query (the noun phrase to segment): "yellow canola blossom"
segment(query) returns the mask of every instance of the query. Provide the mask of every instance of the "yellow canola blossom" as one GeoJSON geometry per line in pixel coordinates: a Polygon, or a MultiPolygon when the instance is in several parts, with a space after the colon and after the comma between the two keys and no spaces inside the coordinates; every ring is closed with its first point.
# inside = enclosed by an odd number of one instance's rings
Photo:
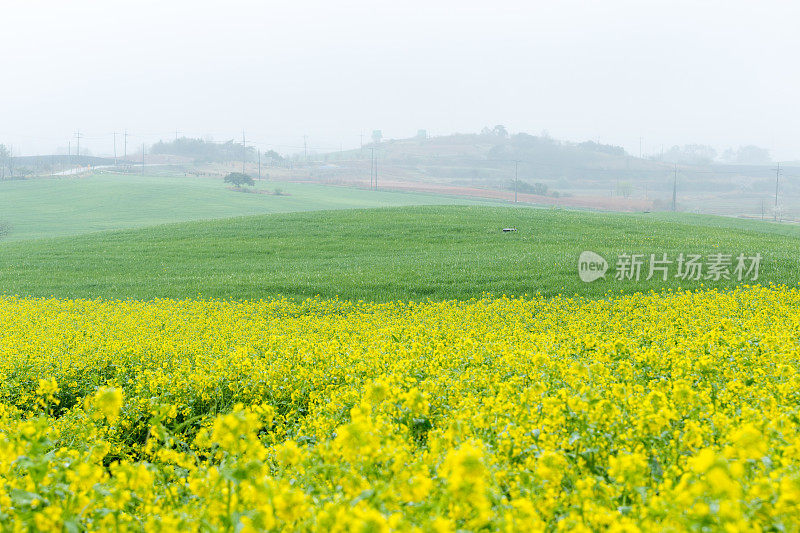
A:
{"type": "Polygon", "coordinates": [[[733,291],[669,292],[587,300],[576,298],[488,298],[465,301],[368,303],[333,300],[205,301],[199,300],[112,301],[0,298],[0,524],[4,530],[235,531],[625,531],[800,531],[800,291],[783,287],[744,287],[733,291]]]}

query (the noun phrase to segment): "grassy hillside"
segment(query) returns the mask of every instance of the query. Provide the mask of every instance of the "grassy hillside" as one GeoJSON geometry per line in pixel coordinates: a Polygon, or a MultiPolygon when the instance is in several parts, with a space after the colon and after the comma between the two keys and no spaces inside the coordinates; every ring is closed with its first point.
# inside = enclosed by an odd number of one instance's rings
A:
{"type": "Polygon", "coordinates": [[[426,194],[374,191],[308,184],[259,182],[255,188],[271,191],[279,187],[284,195],[252,194],[228,190],[222,180],[182,177],[97,174],[90,177],[15,181],[0,181],[0,242],[33,238],[73,235],[103,230],[132,228],[165,223],[271,213],[330,209],[459,203],[473,204],[481,202],[426,194]]]}
{"type": "MultiPolygon", "coordinates": [[[[194,222],[55,239],[8,243],[0,246],[0,292],[33,296],[132,298],[180,297],[265,298],[281,295],[299,298],[315,296],[378,300],[470,298],[489,292],[499,295],[574,293],[598,297],[611,290],[628,292],[640,290],[699,286],[699,282],[661,281],[614,281],[613,260],[618,253],[702,253],[763,254],[760,282],[797,283],[800,279],[800,230],[794,227],[710,217],[627,215],[512,208],[439,206],[315,212],[247,217],[206,222],[194,222]],[[577,258],[582,250],[596,251],[613,264],[606,278],[587,285],[578,279],[577,258]],[[502,233],[501,227],[517,226],[518,232],[502,233]]],[[[709,286],[732,286],[732,282],[705,283],[709,286]]]]}

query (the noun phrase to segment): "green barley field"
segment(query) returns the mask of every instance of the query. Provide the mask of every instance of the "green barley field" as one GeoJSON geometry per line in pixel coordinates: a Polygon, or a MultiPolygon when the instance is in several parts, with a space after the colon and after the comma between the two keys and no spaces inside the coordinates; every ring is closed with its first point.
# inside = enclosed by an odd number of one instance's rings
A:
{"type": "Polygon", "coordinates": [[[106,230],[134,228],[167,223],[272,213],[282,213],[302,211],[440,204],[492,204],[474,200],[425,194],[370,190],[300,183],[258,181],[254,190],[272,194],[255,194],[229,190],[221,179],[189,177],[178,175],[130,175],[99,173],[91,176],[0,181],[0,243],[46,237],[74,235],[106,230]]]}
{"type": "Polygon", "coordinates": [[[484,295],[564,294],[600,297],[610,292],[630,292],[708,286],[723,288],[737,285],[736,280],[705,280],[689,282],[673,277],[646,281],[646,264],[639,280],[614,280],[614,258],[623,253],[664,254],[674,259],[679,253],[762,255],[758,283],[800,283],[800,227],[717,217],[676,214],[614,214],[508,206],[432,205],[373,207],[381,202],[394,206],[403,202],[454,203],[455,199],[324,187],[292,186],[292,197],[260,197],[225,190],[179,187],[179,178],[172,181],[174,210],[134,212],[130,198],[121,198],[126,188],[139,189],[142,177],[123,184],[100,177],[69,186],[85,193],[87,184],[96,185],[95,200],[75,200],[71,208],[62,207],[63,226],[58,232],[51,229],[59,217],[55,213],[39,216],[43,208],[22,214],[24,204],[37,204],[35,199],[20,200],[12,220],[28,220],[0,244],[0,293],[42,297],[147,299],[187,297],[257,299],[285,296],[299,299],[316,296],[377,301],[470,298],[484,295]],[[601,254],[611,264],[606,276],[590,284],[578,278],[578,256],[586,249],[601,254]],[[261,209],[300,212],[231,217],[261,209]],[[229,194],[235,199],[201,204],[199,198],[229,194]],[[107,231],[91,231],[113,224],[145,227],[107,231]],[[159,222],[180,217],[216,219],[164,224],[159,222]],[[97,204],[97,197],[116,198],[120,218],[111,204],[97,204]],[[359,204],[370,208],[317,210],[331,205],[343,207],[359,204]],[[38,239],[48,233],[73,235],[38,239]],[[503,233],[503,227],[515,227],[518,231],[503,233]],[[286,199],[296,204],[276,205],[286,199]]]}

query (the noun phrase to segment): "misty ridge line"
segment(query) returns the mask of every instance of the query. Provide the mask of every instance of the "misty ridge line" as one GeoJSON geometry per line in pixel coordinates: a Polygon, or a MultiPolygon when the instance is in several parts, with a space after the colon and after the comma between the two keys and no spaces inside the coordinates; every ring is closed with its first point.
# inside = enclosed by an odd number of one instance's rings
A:
{"type": "Polygon", "coordinates": [[[557,140],[546,134],[510,133],[502,124],[473,133],[431,137],[425,129],[406,139],[385,139],[380,129],[362,137],[360,147],[321,153],[310,150],[307,136],[302,151],[288,154],[264,149],[243,132],[241,139],[218,140],[181,136],[177,130],[172,138],[143,146],[135,153],[124,144],[114,159],[69,153],[65,155],[5,157],[0,166],[1,178],[64,177],[107,171],[123,174],[224,178],[234,171],[254,178],[253,191],[264,191],[265,181],[304,182],[360,188],[392,190],[562,207],[625,211],[684,211],[786,221],[800,218],[800,165],[782,163],[772,167],[768,150],[751,145],[718,153],[710,145],[679,145],[658,154],[639,157],[619,146],[595,141],[574,142],[557,140]]]}
{"type": "MultiPolygon", "coordinates": [[[[476,135],[456,133],[448,135],[428,136],[425,129],[412,138],[384,139],[380,130],[374,130],[365,144],[363,132],[359,148],[345,148],[321,150],[309,144],[305,135],[303,144],[291,145],[267,143],[246,139],[238,140],[234,137],[220,142],[210,135],[194,137],[180,136],[176,130],[174,139],[161,139],[151,143],[143,142],[128,146],[126,138],[134,136],[126,130],[124,134],[113,132],[104,136],[89,136],[77,131],[73,140],[66,146],[60,146],[51,154],[35,154],[40,157],[65,156],[127,159],[140,157],[149,153],[208,157],[216,153],[215,157],[230,158],[241,157],[243,149],[246,157],[253,157],[260,152],[270,157],[300,160],[311,155],[316,157],[339,152],[352,152],[365,146],[373,146],[400,141],[424,138],[432,143],[439,139],[476,137],[476,135]],[[108,151],[86,148],[86,139],[93,139],[95,148],[100,138],[109,138],[114,147],[108,151]],[[79,146],[82,138],[85,147],[79,146]],[[123,148],[122,135],[125,139],[123,148]],[[121,137],[118,145],[117,136],[121,137]]],[[[689,165],[708,165],[714,163],[753,165],[765,165],[773,163],[769,150],[755,145],[741,145],[736,148],[730,147],[720,151],[710,145],[693,143],[660,148],[658,152],[643,153],[640,146],[639,155],[629,153],[622,146],[602,143],[598,140],[576,141],[552,139],[546,130],[536,137],[524,132],[509,134],[504,126],[499,125],[492,128],[485,127],[477,136],[476,142],[491,139],[538,138],[550,143],[585,148],[633,158],[689,165]]],[[[14,149],[14,143],[0,141],[0,161],[34,156],[14,149]]]]}

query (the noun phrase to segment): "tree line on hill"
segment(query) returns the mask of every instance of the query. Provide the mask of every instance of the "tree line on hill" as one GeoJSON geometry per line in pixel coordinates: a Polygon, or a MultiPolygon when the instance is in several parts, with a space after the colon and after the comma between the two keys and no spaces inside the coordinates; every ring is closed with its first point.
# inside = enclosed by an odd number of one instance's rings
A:
{"type": "Polygon", "coordinates": [[[737,149],[728,148],[720,155],[712,146],[697,144],[690,144],[681,146],[674,146],[659,156],[651,156],[650,159],[680,164],[695,165],[709,165],[718,160],[724,163],[744,165],[766,165],[771,163],[771,158],[768,150],[754,145],[741,146],[737,149]]]}
{"type": "MultiPolygon", "coordinates": [[[[603,154],[620,157],[630,156],[623,147],[591,141],[577,143],[554,140],[545,132],[538,136],[522,133],[509,135],[505,127],[499,124],[493,128],[484,127],[479,136],[494,140],[495,145],[489,153],[490,158],[521,158],[533,156],[545,161],[568,158],[573,162],[590,159],[592,154],[603,154]]],[[[737,149],[727,148],[721,155],[711,146],[700,144],[688,144],[681,146],[676,145],[656,155],[652,155],[647,158],[654,161],[692,165],[708,165],[718,162],[743,165],[768,165],[771,161],[769,150],[753,145],[741,146],[737,149]]]]}
{"type": "MultiPolygon", "coordinates": [[[[224,142],[207,141],[203,139],[182,137],[171,141],[159,141],[150,147],[150,153],[173,155],[188,157],[199,163],[225,162],[245,160],[249,162],[254,162],[258,160],[259,154],[254,146],[246,146],[242,143],[231,140],[224,142]]],[[[260,154],[265,164],[274,163],[278,164],[284,162],[284,158],[272,149],[260,154]]]]}
{"type": "Polygon", "coordinates": [[[536,161],[542,164],[562,165],[589,164],[607,156],[618,157],[623,157],[627,155],[623,147],[611,145],[607,145],[592,141],[577,143],[560,142],[546,135],[535,136],[525,133],[519,133],[505,138],[504,142],[496,144],[488,151],[488,159],[507,160],[523,160],[536,161]]]}

